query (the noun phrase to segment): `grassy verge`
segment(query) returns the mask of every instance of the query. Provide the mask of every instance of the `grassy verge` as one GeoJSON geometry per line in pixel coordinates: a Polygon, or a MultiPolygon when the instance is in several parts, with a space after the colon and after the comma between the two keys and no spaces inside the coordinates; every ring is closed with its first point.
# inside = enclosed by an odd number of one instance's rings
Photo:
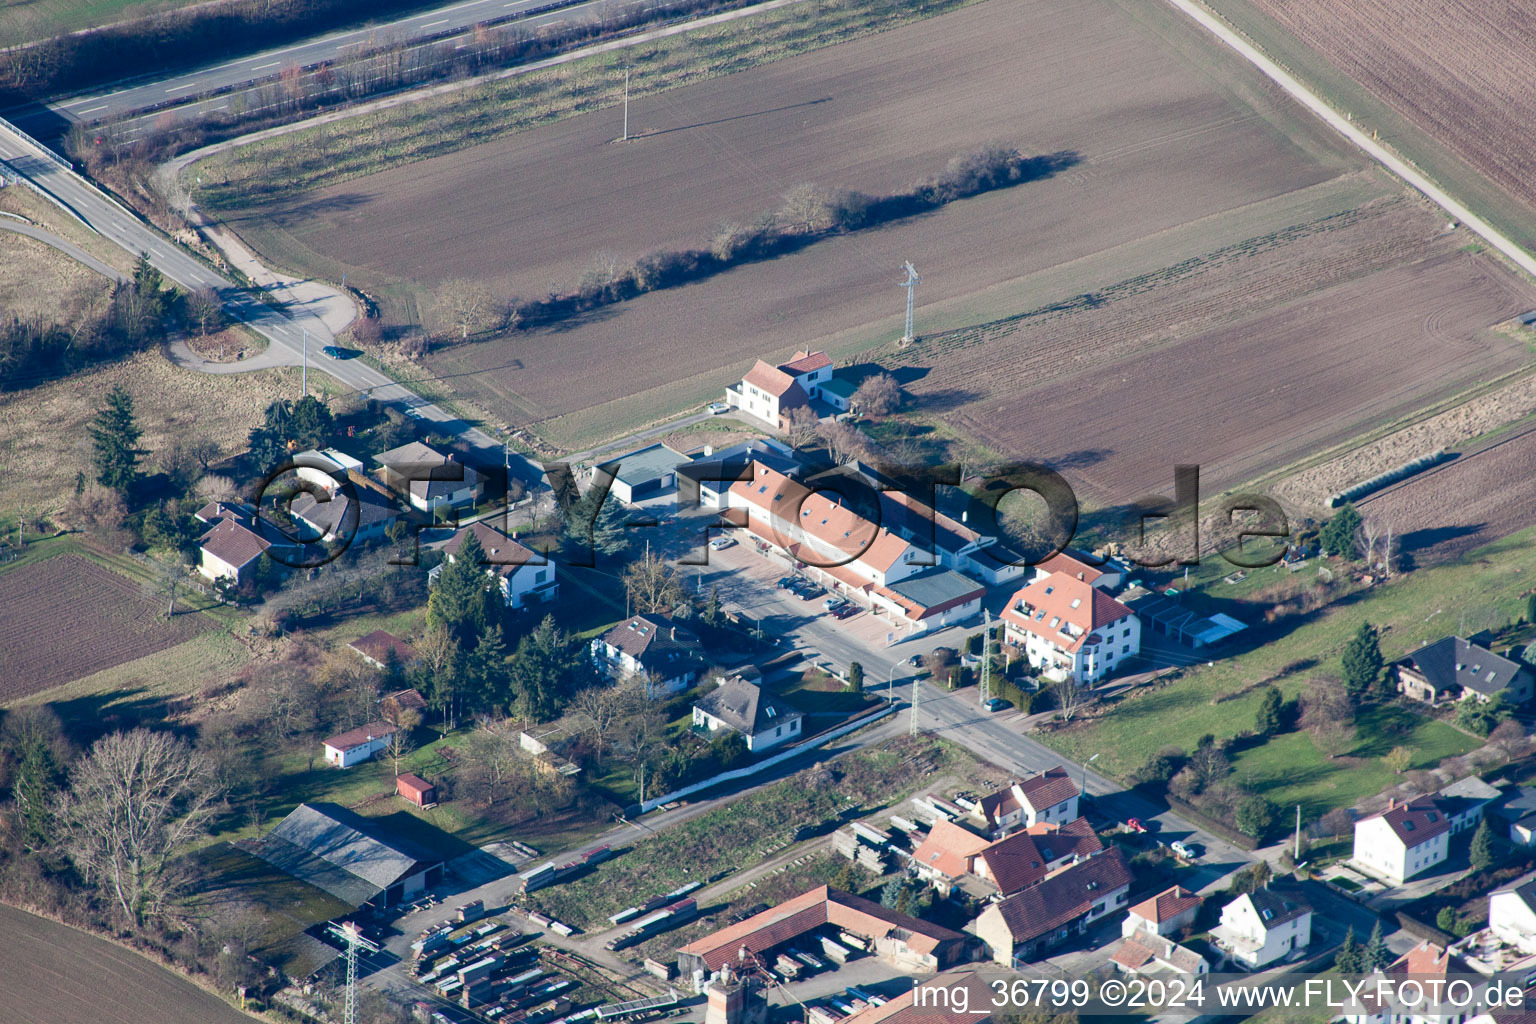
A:
{"type": "MultiPolygon", "coordinates": [[[[465,148],[615,103],[613,85],[617,68],[634,61],[634,53],[610,53],[496,81],[458,92],[293,132],[208,158],[195,165],[203,178],[202,195],[205,208],[223,211],[291,199],[310,189],[333,185],[378,171],[465,148]]],[[[645,44],[643,73],[634,78],[631,97],[643,97],[867,35],[962,7],[976,0],[854,0],[809,0],[785,8],[645,44]]]]}
{"type": "MultiPolygon", "coordinates": [[[[1104,770],[1125,778],[1165,744],[1192,749],[1202,734],[1230,737],[1254,725],[1263,683],[1272,680],[1289,699],[1296,697],[1315,674],[1342,675],[1340,652],[1363,620],[1383,630],[1381,646],[1387,661],[1448,633],[1519,619],[1536,565],[1536,528],[1531,528],[1474,551],[1459,563],[1418,570],[1390,583],[1348,594],[1281,636],[1239,654],[1188,668],[1174,682],[1136,692],[1113,706],[1102,716],[1040,738],[1076,761],[1098,754],[1104,770]]],[[[1254,785],[1279,804],[1300,803],[1314,814],[1382,790],[1392,776],[1380,760],[1393,746],[1408,746],[1418,767],[1473,748],[1478,741],[1442,723],[1424,720],[1405,711],[1401,719],[1362,720],[1359,741],[1345,756],[1331,760],[1319,754],[1308,735],[1288,734],[1244,753],[1235,760],[1236,778],[1254,785]]],[[[1257,600],[1265,583],[1283,579],[1283,570],[1254,570],[1240,586],[1257,600]]],[[[1207,587],[1196,577],[1191,588],[1197,599],[1204,593],[1212,609],[1236,604],[1222,599],[1220,583],[1207,587]]],[[[1252,622],[1255,616],[1238,611],[1238,617],[1252,622]]]]}

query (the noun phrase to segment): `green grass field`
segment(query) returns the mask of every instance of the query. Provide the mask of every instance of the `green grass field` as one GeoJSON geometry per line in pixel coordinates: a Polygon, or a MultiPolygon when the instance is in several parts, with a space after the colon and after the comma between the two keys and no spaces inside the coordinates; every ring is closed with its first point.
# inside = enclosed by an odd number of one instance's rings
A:
{"type": "Polygon", "coordinates": [[[189,5],[197,0],[8,0],[0,11],[0,46],[9,46],[48,38],[65,33],[100,26],[189,5]]]}
{"type": "MultiPolygon", "coordinates": [[[[1099,754],[1102,770],[1125,778],[1165,745],[1191,748],[1207,732],[1223,739],[1254,726],[1262,684],[1293,664],[1310,665],[1274,680],[1288,700],[1296,697],[1315,674],[1341,675],[1340,653],[1361,622],[1369,621],[1382,630],[1381,648],[1388,662],[1427,642],[1465,629],[1470,616],[1479,626],[1519,619],[1536,569],[1536,527],[1476,550],[1459,563],[1418,570],[1387,584],[1353,594],[1287,634],[1239,655],[1191,667],[1170,684],[1131,695],[1101,717],[1040,738],[1076,761],[1099,754]]],[[[1394,731],[1384,717],[1364,717],[1355,749],[1333,763],[1318,752],[1307,735],[1289,734],[1238,756],[1235,773],[1280,805],[1300,802],[1315,814],[1384,789],[1393,774],[1379,761],[1393,746],[1407,746],[1415,752],[1415,768],[1474,748],[1479,742],[1446,724],[1415,718],[1403,733],[1394,731]]],[[[1243,584],[1258,587],[1273,570],[1258,570],[1243,584]]]]}

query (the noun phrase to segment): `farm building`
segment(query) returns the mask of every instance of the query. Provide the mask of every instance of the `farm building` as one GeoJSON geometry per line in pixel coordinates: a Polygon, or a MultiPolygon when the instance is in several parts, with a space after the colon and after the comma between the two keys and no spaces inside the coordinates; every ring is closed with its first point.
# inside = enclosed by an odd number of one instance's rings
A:
{"type": "Polygon", "coordinates": [[[428,708],[427,702],[420,692],[414,688],[406,688],[384,696],[379,701],[382,717],[392,724],[399,725],[401,712],[412,712],[419,716],[424,716],[428,708]]]}
{"type": "Polygon", "coordinates": [[[396,780],[397,794],[418,807],[424,808],[434,805],[436,801],[436,793],[435,786],[415,775],[410,773],[398,775],[396,780]]]}
{"type": "Polygon", "coordinates": [[[696,971],[711,972],[736,959],[741,948],[760,955],[816,929],[829,925],[869,941],[876,954],[891,964],[908,971],[933,972],[968,960],[968,940],[963,934],[884,908],[877,903],[822,885],[774,907],[690,943],[678,950],[678,968],[685,978],[696,971]]]}
{"type": "MultiPolygon", "coordinates": [[[[519,608],[552,600],[557,596],[559,587],[554,562],[526,547],[513,538],[483,522],[478,522],[457,532],[443,548],[448,562],[453,562],[470,533],[474,534],[486,556],[486,572],[495,578],[503,600],[508,607],[519,608]]],[[[435,585],[443,567],[441,563],[428,572],[429,585],[435,585]]]]}
{"type": "Polygon", "coordinates": [[[697,636],[689,630],[675,624],[669,616],[657,615],[646,616],[638,615],[619,623],[591,643],[593,662],[599,673],[610,679],[620,679],[647,673],[648,697],[680,692],[694,682],[705,667],[703,649],[697,636]]]}
{"type": "Polygon", "coordinates": [[[608,461],[597,468],[614,474],[609,494],[627,505],[668,493],[676,487],[678,465],[690,462],[689,458],[662,444],[655,444],[608,461]]]}
{"type": "Polygon", "coordinates": [[[1146,628],[1196,649],[1218,645],[1248,627],[1231,616],[1219,613],[1206,618],[1185,608],[1176,598],[1176,591],[1170,589],[1163,594],[1154,593],[1139,586],[1133,586],[1120,596],[1121,602],[1131,609],[1146,628]]]}
{"type": "Polygon", "coordinates": [[[408,839],[392,833],[378,821],[366,818],[332,803],[301,804],[266,836],[243,844],[248,851],[298,879],[316,887],[353,906],[381,908],[394,905],[442,882],[443,860],[408,839]]]}
{"type": "Polygon", "coordinates": [[[832,361],[826,353],[797,351],[791,361],[775,366],[759,359],[739,383],[729,386],[724,393],[727,405],[778,430],[786,429],[788,413],[796,408],[811,406],[813,401],[822,401],[822,385],[833,378],[832,361]]]}
{"type": "Polygon", "coordinates": [[[749,751],[760,752],[792,741],[801,737],[803,714],[741,675],[721,679],[716,689],[693,704],[693,727],[712,734],[721,729],[737,732],[742,735],[749,751]]]}
{"type": "Polygon", "coordinates": [[[379,476],[385,486],[406,496],[411,506],[429,514],[441,508],[458,508],[473,504],[484,495],[485,476],[475,469],[457,461],[452,454],[444,454],[421,442],[412,442],[374,457],[380,466],[379,476]]]}
{"type": "Polygon", "coordinates": [[[366,724],[324,740],[325,758],[328,763],[344,768],[369,760],[373,755],[387,746],[391,737],[397,730],[396,726],[382,720],[366,724]]]}
{"type": "Polygon", "coordinates": [[[385,668],[392,653],[398,665],[406,666],[418,659],[418,652],[408,643],[382,629],[377,629],[348,644],[348,648],[352,650],[372,666],[381,669],[385,668]]]}

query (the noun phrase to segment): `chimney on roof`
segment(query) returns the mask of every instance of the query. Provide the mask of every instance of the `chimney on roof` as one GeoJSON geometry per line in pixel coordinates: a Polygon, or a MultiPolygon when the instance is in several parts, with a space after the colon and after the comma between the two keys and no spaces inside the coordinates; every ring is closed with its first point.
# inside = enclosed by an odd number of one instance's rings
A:
{"type": "Polygon", "coordinates": [[[1077,574],[1077,579],[1080,581],[1084,580],[1085,577],[1083,572],[1079,571],[1077,574]]]}

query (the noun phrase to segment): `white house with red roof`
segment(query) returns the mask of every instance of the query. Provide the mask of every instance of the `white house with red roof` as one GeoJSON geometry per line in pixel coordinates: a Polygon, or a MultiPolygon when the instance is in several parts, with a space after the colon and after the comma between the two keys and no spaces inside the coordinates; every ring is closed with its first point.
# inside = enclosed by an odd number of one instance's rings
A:
{"type": "Polygon", "coordinates": [[[1036,580],[1013,594],[1001,616],[1005,626],[1005,640],[1025,650],[1028,661],[1048,678],[1059,680],[1070,679],[1083,686],[1107,677],[1140,651],[1141,625],[1132,610],[1084,578],[1057,571],[1036,580]]]}
{"type": "Polygon", "coordinates": [[[809,405],[812,400],[821,400],[839,404],[840,395],[823,395],[822,387],[833,380],[832,359],[824,352],[797,351],[792,359],[776,366],[759,359],[739,383],[726,388],[725,403],[782,431],[787,425],[787,415],[792,409],[809,405]]]}
{"type": "Polygon", "coordinates": [[[251,509],[243,504],[214,502],[197,511],[196,518],[212,525],[200,538],[199,572],[210,580],[227,579],[236,583],[244,581],[254,569],[257,561],[272,545],[251,509]]]}
{"type": "Polygon", "coordinates": [[[1122,925],[1122,935],[1130,936],[1137,931],[1160,936],[1174,935],[1193,924],[1204,899],[1200,895],[1180,885],[1176,885],[1132,907],[1122,925]]]}
{"type": "Polygon", "coordinates": [[[1017,829],[1046,824],[1061,826],[1079,817],[1080,788],[1063,765],[1056,766],[980,798],[972,815],[997,836],[1017,829]]]}
{"type": "Polygon", "coordinates": [[[376,753],[388,746],[391,737],[399,730],[396,726],[386,721],[379,720],[347,731],[324,740],[325,761],[341,768],[346,768],[369,759],[376,753]]]}
{"type": "Polygon", "coordinates": [[[1448,843],[1453,823],[1451,815],[1431,796],[1422,796],[1400,804],[1394,798],[1385,810],[1355,823],[1353,865],[1377,877],[1398,884],[1444,862],[1448,854],[1448,843]]]}
{"type": "MultiPolygon", "coordinates": [[[[486,572],[496,580],[499,592],[508,607],[519,608],[553,599],[558,593],[558,584],[553,561],[521,544],[513,538],[480,521],[458,531],[443,548],[448,563],[456,562],[459,551],[470,534],[474,534],[485,554],[486,572]]],[[[434,586],[443,568],[441,563],[428,571],[429,584],[434,586]]]]}

